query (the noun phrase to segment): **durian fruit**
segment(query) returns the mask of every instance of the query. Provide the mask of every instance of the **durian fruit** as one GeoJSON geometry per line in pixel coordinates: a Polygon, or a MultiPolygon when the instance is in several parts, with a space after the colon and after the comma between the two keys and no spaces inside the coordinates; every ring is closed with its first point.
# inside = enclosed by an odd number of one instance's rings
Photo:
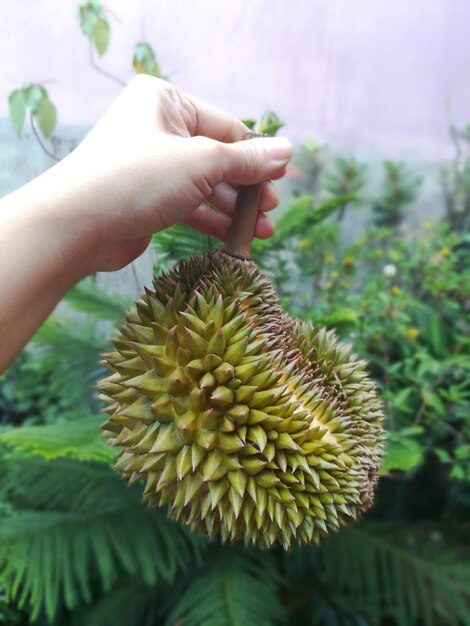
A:
{"type": "Polygon", "coordinates": [[[352,355],[349,347],[339,344],[333,332],[294,320],[282,311],[269,280],[247,256],[256,218],[260,187],[241,188],[236,215],[226,250],[213,251],[180,262],[176,267],[154,279],[153,289],[146,289],[114,339],[114,351],[104,359],[112,374],[98,385],[109,405],[103,429],[111,444],[122,447],[116,468],[132,481],[145,480],[144,498],[151,507],[166,505],[170,516],[210,535],[219,532],[223,540],[241,540],[268,547],[277,542],[287,548],[294,542],[314,542],[358,517],[371,503],[383,446],[382,411],[374,385],[365,372],[366,364],[352,355]]]}

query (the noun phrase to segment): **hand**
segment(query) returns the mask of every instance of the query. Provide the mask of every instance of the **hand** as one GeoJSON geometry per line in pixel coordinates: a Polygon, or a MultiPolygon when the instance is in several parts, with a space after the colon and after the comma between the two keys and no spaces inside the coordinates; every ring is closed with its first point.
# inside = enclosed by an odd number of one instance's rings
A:
{"type": "MultiPolygon", "coordinates": [[[[152,234],[175,223],[184,223],[224,241],[235,203],[237,185],[265,181],[282,177],[291,154],[291,146],[285,138],[265,138],[242,141],[249,129],[236,118],[208,104],[186,95],[165,81],[147,76],[139,76],[131,82],[100,121],[64,165],[68,168],[72,187],[75,180],[80,186],[80,209],[88,226],[87,273],[120,268],[136,258],[148,245],[152,234]],[[206,200],[218,208],[218,213],[207,205],[206,200]]],[[[261,210],[255,235],[264,239],[273,233],[273,224],[263,213],[277,206],[278,198],[272,185],[267,181],[263,188],[261,210]]]]}
{"type": "Polygon", "coordinates": [[[281,177],[292,153],[288,140],[277,138],[259,138],[242,141],[248,129],[237,119],[207,104],[182,93],[168,83],[152,77],[140,76],[132,81],[78,148],[62,161],[34,180],[0,201],[0,291],[3,297],[0,312],[0,372],[31,337],[67,290],[83,277],[97,271],[119,269],[141,254],[147,246],[153,233],[176,223],[184,223],[224,240],[235,204],[236,186],[264,182],[260,214],[256,228],[256,237],[268,237],[274,228],[264,212],[276,207],[278,198],[269,180],[281,177]],[[207,206],[206,201],[218,208],[218,212],[207,206]]]}

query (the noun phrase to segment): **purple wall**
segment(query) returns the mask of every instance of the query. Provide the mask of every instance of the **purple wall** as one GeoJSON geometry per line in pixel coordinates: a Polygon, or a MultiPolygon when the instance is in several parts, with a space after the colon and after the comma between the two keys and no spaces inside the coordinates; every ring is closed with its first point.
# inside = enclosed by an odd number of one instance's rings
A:
{"type": "MultiPolygon", "coordinates": [[[[448,138],[446,104],[449,100],[454,122],[465,125],[470,118],[470,2],[463,0],[224,0],[105,0],[105,4],[120,18],[111,20],[113,29],[111,46],[101,62],[105,68],[127,80],[132,76],[131,58],[133,46],[142,38],[152,43],[162,67],[176,84],[243,117],[257,115],[271,107],[289,123],[284,133],[296,141],[308,135],[331,141],[338,148],[403,155],[412,154],[434,161],[452,156],[452,146],[448,138]]],[[[78,27],[75,0],[43,0],[36,2],[0,1],[0,117],[7,114],[6,95],[24,81],[54,80],[46,86],[58,108],[60,124],[93,124],[119,92],[119,86],[96,73],[89,64],[87,44],[78,27]]]]}

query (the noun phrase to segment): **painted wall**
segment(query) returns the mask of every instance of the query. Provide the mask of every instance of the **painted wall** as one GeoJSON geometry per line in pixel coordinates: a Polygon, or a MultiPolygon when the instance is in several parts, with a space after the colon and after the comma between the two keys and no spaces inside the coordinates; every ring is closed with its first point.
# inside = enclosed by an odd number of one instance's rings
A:
{"type": "MultiPolygon", "coordinates": [[[[236,0],[105,0],[116,19],[112,18],[113,36],[109,49],[101,64],[127,81],[132,75],[131,59],[133,46],[142,38],[152,43],[162,67],[178,85],[229,110],[241,117],[257,115],[269,107],[277,111],[288,123],[285,133],[296,141],[308,135],[331,142],[338,148],[398,155],[412,154],[434,162],[450,157],[453,149],[447,134],[446,103],[450,102],[453,120],[464,125],[470,117],[470,2],[463,0],[236,0]]],[[[0,117],[7,115],[6,95],[24,80],[46,81],[51,97],[59,109],[60,124],[90,126],[105,110],[121,88],[94,71],[89,62],[87,45],[76,22],[76,0],[0,0],[0,117]]]]}

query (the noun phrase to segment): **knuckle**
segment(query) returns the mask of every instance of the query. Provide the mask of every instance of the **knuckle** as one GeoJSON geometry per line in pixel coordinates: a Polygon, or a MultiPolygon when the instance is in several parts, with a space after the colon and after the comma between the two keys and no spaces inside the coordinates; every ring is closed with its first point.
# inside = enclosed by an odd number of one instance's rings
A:
{"type": "Polygon", "coordinates": [[[256,147],[251,142],[247,141],[243,147],[244,153],[244,173],[247,179],[248,180],[254,180],[259,172],[259,166],[258,151],[256,147]]]}
{"type": "Polygon", "coordinates": [[[168,88],[168,83],[165,81],[159,78],[145,74],[138,74],[134,76],[128,84],[128,88],[137,91],[147,91],[155,93],[166,91],[168,88]]]}

